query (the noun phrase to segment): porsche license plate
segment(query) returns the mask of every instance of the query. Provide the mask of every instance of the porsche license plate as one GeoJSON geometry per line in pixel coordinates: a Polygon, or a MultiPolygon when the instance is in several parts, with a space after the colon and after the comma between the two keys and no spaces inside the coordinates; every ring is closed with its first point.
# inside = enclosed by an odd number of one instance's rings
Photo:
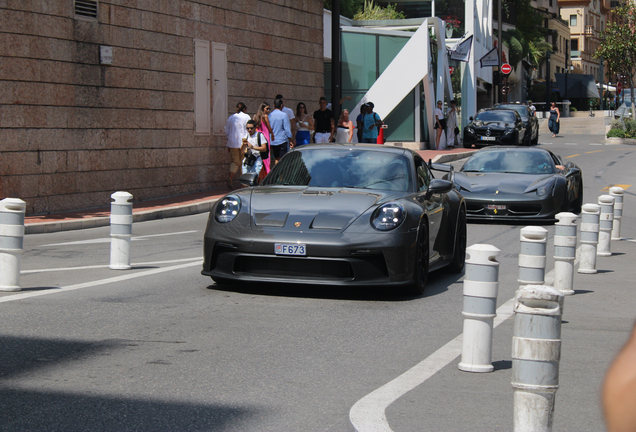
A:
{"type": "Polygon", "coordinates": [[[506,210],[506,205],[487,205],[487,208],[490,210],[506,210]]]}
{"type": "Polygon", "coordinates": [[[487,141],[495,141],[496,139],[496,137],[491,137],[484,136],[480,137],[482,139],[480,140],[487,141]]]}
{"type": "Polygon", "coordinates": [[[306,244],[275,244],[275,255],[287,255],[302,256],[306,256],[306,244]]]}

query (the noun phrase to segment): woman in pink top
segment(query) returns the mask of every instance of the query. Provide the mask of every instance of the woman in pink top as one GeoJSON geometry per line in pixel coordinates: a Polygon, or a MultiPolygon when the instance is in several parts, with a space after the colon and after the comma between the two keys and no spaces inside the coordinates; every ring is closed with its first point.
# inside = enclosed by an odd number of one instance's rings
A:
{"type": "MultiPolygon", "coordinates": [[[[253,119],[256,123],[257,131],[262,133],[267,138],[268,142],[268,149],[270,146],[270,144],[274,137],[269,121],[268,114],[270,111],[270,105],[264,102],[260,106],[258,110],[253,119]]],[[[260,171],[263,177],[265,174],[269,173],[270,169],[270,158],[269,156],[265,159],[263,159],[263,165],[264,169],[260,171]]]]}

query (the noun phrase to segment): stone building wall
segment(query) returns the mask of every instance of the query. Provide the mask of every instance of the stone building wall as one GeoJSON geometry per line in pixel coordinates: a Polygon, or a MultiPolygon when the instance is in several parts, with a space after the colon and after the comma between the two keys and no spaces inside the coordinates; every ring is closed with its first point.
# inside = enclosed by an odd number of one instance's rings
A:
{"type": "Polygon", "coordinates": [[[97,21],[77,19],[73,1],[0,0],[0,198],[15,197],[27,201],[27,214],[34,214],[106,206],[113,192],[120,190],[131,192],[136,201],[222,187],[227,177],[229,159],[224,134],[199,135],[194,133],[194,39],[227,44],[227,117],[239,101],[245,102],[251,116],[263,100],[273,103],[274,95],[282,93],[291,108],[301,99],[312,109],[323,92],[323,0],[99,0],[97,21]],[[100,45],[112,47],[113,64],[100,64],[100,45]]]}

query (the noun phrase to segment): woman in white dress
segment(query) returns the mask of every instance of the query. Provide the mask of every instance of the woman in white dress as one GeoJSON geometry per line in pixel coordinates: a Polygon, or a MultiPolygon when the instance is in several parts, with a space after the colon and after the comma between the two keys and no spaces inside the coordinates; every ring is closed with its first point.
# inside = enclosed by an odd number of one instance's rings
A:
{"type": "Polygon", "coordinates": [[[345,108],[341,113],[336,132],[335,141],[337,143],[357,143],[357,136],[354,132],[354,126],[353,122],[349,119],[349,111],[345,108]]]}
{"type": "Polygon", "coordinates": [[[457,126],[457,114],[456,101],[452,100],[450,103],[450,107],[447,114],[447,127],[446,131],[447,143],[447,147],[453,147],[458,145],[458,137],[455,133],[455,129],[457,126]]]}

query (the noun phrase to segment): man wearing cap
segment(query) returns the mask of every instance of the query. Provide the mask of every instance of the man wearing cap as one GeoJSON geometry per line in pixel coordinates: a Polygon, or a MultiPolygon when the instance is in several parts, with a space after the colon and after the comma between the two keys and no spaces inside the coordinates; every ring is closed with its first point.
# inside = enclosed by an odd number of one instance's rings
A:
{"type": "Polygon", "coordinates": [[[373,111],[375,105],[371,102],[366,102],[366,112],[363,117],[363,131],[362,133],[363,143],[377,143],[377,140],[379,127],[381,127],[383,123],[380,118],[378,114],[373,111]]]}

